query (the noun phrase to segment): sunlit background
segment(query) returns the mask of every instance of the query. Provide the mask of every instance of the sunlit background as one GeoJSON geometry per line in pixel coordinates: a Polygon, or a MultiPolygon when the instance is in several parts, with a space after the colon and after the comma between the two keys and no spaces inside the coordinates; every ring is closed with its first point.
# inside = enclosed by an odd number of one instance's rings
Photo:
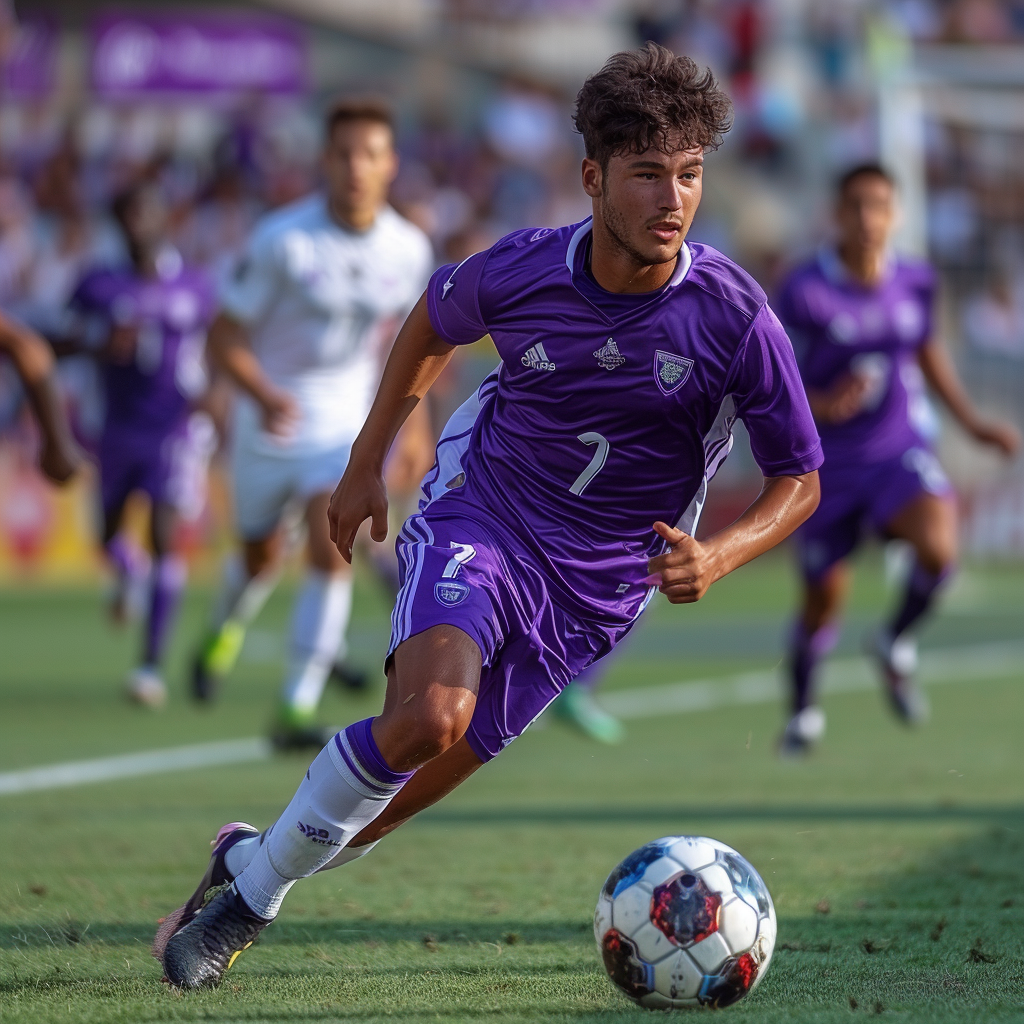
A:
{"type": "MultiPolygon", "coordinates": [[[[1024,420],[1024,4],[1018,0],[901,0],[894,2],[763,0],[287,0],[258,6],[61,3],[22,3],[7,11],[0,116],[0,306],[44,331],[65,305],[82,271],[118,245],[106,211],[111,194],[132,178],[158,180],[173,206],[176,242],[187,261],[226,274],[256,216],[315,187],[320,112],[339,93],[379,94],[391,99],[399,115],[402,167],[393,204],[430,234],[438,262],[460,259],[518,226],[567,224],[589,212],[578,182],[581,145],[569,119],[580,81],[612,52],[652,38],[707,64],[723,79],[736,107],[735,127],[709,163],[705,198],[690,237],[717,246],[752,272],[770,292],[788,263],[810,251],[829,230],[829,188],[838,170],[877,157],[897,174],[902,198],[901,248],[932,257],[943,273],[941,330],[979,404],[1024,420]]],[[[87,473],[65,492],[46,485],[32,467],[35,439],[12,370],[0,363],[0,576],[8,580],[84,578],[102,571],[94,540],[94,476],[87,473]]],[[[966,548],[987,556],[1024,553],[1024,469],[1008,469],[947,430],[938,443],[962,497],[966,548]]],[[[216,465],[209,503],[188,530],[194,570],[202,578],[228,531],[227,489],[216,465]]],[[[61,373],[82,441],[93,440],[102,418],[93,365],[84,358],[62,361],[61,373]]],[[[739,507],[759,480],[742,447],[717,480],[710,526],[739,507]]],[[[439,422],[494,362],[481,344],[444,379],[432,413],[439,422]]]]}

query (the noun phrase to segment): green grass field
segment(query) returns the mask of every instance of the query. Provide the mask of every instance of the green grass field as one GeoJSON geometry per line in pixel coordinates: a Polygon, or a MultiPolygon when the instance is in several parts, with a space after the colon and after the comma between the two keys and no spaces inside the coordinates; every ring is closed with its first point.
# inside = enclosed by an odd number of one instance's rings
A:
{"type": "MultiPolygon", "coordinates": [[[[269,824],[289,797],[307,762],[298,757],[0,797],[0,1020],[5,1022],[330,1021],[610,1022],[645,1019],[607,982],[594,947],[590,915],[606,873],[631,849],[658,835],[703,832],[737,847],[759,868],[772,890],[779,918],[779,944],[770,972],[753,997],[724,1013],[732,1022],[828,1022],[878,1016],[899,1021],[1024,1021],[1024,663],[1019,671],[933,687],[933,722],[912,734],[892,722],[876,691],[828,696],[829,734],[823,747],[804,764],[781,763],[773,753],[783,711],[777,701],[631,720],[626,744],[606,749],[544,721],[446,801],[393,835],[365,860],[296,885],[278,922],[238,961],[220,990],[183,995],[160,984],[160,968],[147,952],[155,921],[193,889],[217,826],[236,817],[269,824]]],[[[289,594],[283,587],[259,621],[221,703],[211,710],[192,708],[183,697],[185,659],[210,597],[195,592],[186,604],[168,677],[176,692],[166,713],[147,713],[122,704],[117,690],[134,648],[134,635],[114,635],[105,624],[99,592],[0,590],[0,773],[43,764],[262,733],[279,676],[289,594]]],[[[608,680],[613,691],[777,665],[795,587],[784,557],[775,556],[742,570],[691,609],[656,602],[608,680]]],[[[924,647],[939,649],[1023,638],[1024,568],[967,568],[923,636],[924,647]]],[[[876,558],[862,566],[840,654],[854,655],[862,631],[890,601],[876,558]]],[[[387,637],[386,607],[374,588],[362,587],[352,634],[356,660],[375,665],[387,637]]],[[[324,719],[343,723],[375,712],[380,689],[363,698],[330,693],[324,719]]]]}

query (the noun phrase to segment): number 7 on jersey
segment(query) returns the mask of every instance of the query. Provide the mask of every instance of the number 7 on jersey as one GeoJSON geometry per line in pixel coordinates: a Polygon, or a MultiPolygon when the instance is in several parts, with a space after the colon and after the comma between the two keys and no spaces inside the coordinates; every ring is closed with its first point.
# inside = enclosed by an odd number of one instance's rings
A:
{"type": "Polygon", "coordinates": [[[607,439],[599,433],[591,431],[578,435],[578,440],[587,445],[597,445],[596,451],[588,464],[569,488],[570,492],[577,495],[582,495],[583,491],[604,466],[611,447],[607,439]]]}

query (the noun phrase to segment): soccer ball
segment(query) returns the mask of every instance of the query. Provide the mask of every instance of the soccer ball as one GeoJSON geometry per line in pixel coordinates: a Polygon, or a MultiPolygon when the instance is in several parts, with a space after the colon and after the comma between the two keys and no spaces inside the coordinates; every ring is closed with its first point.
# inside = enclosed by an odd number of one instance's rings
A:
{"type": "Polygon", "coordinates": [[[633,852],[609,874],[598,900],[594,925],[597,944],[611,980],[631,999],[649,1009],[674,1009],[700,1006],[718,1008],[732,1005],[752,990],[766,973],[773,951],[777,930],[775,911],[767,887],[754,868],[739,853],[719,841],[702,837],[685,836],[656,839],[633,852]]]}

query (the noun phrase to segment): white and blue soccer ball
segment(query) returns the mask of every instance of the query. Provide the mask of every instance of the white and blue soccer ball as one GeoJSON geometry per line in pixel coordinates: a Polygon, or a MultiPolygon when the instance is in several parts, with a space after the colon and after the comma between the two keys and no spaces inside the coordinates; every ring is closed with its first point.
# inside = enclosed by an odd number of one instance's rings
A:
{"type": "Polygon", "coordinates": [[[717,1008],[729,1006],[748,994],[762,979],[769,965],[777,934],[776,914],[766,885],[751,864],[730,846],[706,837],[678,836],[654,840],[632,853],[611,872],[602,888],[595,914],[595,937],[607,972],[616,986],[636,1003],[648,1009],[717,1008]]]}

